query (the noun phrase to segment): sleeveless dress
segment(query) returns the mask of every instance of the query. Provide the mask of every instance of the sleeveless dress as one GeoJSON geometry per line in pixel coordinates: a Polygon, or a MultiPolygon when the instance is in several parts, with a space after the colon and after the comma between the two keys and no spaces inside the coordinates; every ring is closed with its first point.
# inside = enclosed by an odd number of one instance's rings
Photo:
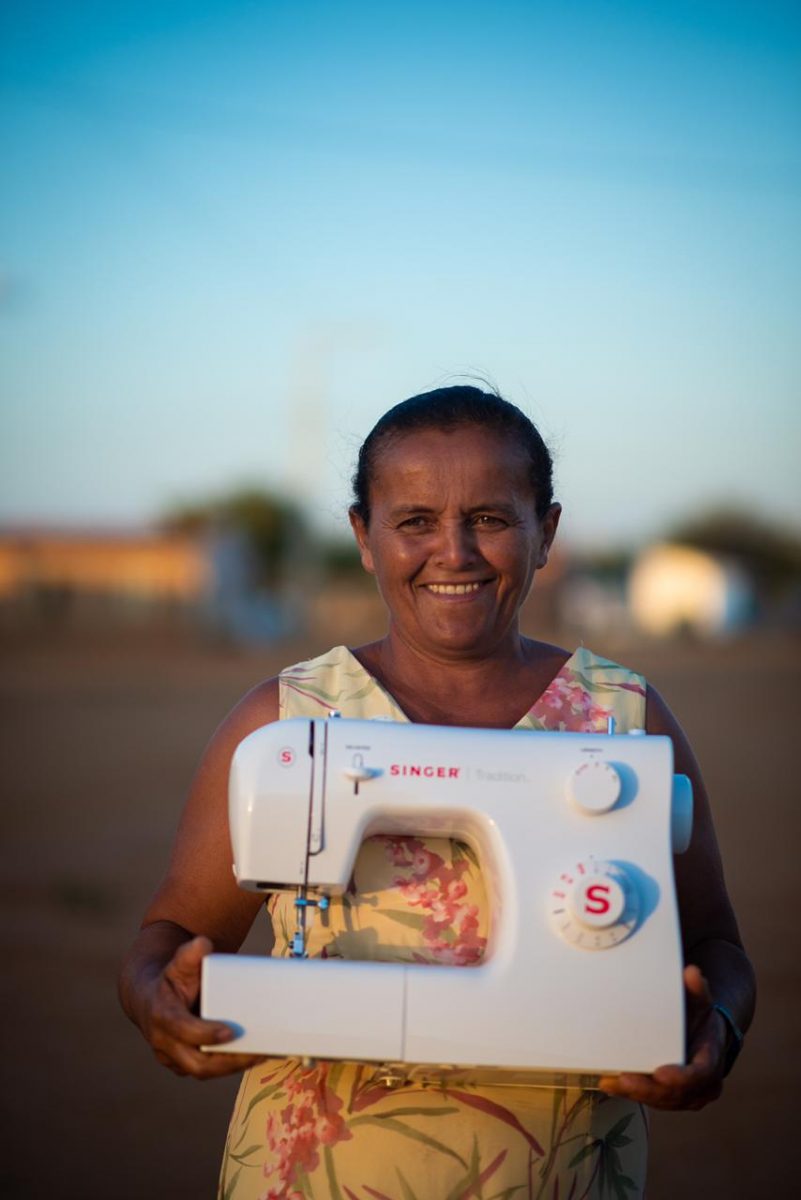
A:
{"type": "MultiPolygon", "coordinates": [[[[219,1183],[218,1200],[612,1200],[633,1200],[644,1195],[648,1124],[641,1105],[566,1085],[552,1088],[407,1084],[393,1091],[373,1078],[374,1067],[340,1062],[304,1067],[298,1059],[269,1059],[244,1074],[230,1123],[219,1183]]],[[[477,862],[467,845],[447,839],[375,836],[361,845],[350,889],[307,925],[307,945],[310,956],[471,966],[480,962],[487,940],[487,902],[477,862]]],[[[611,715],[619,732],[644,727],[646,686],[643,678],[580,647],[515,728],[605,733],[611,715]]],[[[280,674],[280,717],[321,716],[336,708],[346,717],[408,720],[398,704],[342,645],[320,657],[288,668],[280,674]]],[[[275,932],[274,956],[288,956],[295,924],[293,896],[276,892],[267,901],[275,932]]]]}

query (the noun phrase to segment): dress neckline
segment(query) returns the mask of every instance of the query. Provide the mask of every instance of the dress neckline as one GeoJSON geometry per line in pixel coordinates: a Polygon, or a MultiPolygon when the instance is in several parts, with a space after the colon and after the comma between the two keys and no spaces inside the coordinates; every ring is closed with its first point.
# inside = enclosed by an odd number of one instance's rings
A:
{"type": "MultiPolygon", "coordinates": [[[[576,671],[576,661],[582,653],[586,653],[583,647],[579,647],[571,653],[543,691],[533,702],[519,720],[510,729],[530,728],[531,719],[541,718],[543,706],[547,708],[547,701],[553,692],[563,687],[565,677],[576,671]]],[[[406,723],[413,723],[387,688],[373,675],[366,668],[347,646],[340,647],[367,682],[371,683],[385,699],[392,711],[392,719],[406,723]]]]}

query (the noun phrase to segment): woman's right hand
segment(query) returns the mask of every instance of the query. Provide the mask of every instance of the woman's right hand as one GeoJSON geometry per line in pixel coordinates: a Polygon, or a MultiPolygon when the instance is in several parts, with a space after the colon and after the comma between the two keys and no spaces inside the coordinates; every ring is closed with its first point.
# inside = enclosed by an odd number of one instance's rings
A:
{"type": "Polygon", "coordinates": [[[232,854],[229,832],[227,796],[231,759],[238,743],[255,729],[279,718],[278,680],[267,680],[246,696],[217,730],[203,756],[187,800],[167,873],[146,911],[142,925],[122,964],[119,983],[121,1005],[152,1047],[157,1059],[176,1073],[204,1079],[240,1072],[263,1059],[249,1054],[203,1052],[200,1047],[231,1042],[237,1034],[221,1020],[204,1021],[195,1014],[200,988],[202,959],[214,949],[236,953],[264,902],[264,896],[237,887],[231,870],[232,854]],[[211,937],[195,936],[197,930],[205,930],[211,937]]]}
{"type": "Polygon", "coordinates": [[[204,1020],[194,1014],[193,1009],[199,997],[202,959],[213,950],[212,942],[207,937],[197,936],[182,943],[163,969],[154,972],[148,980],[140,983],[137,1022],[159,1061],[178,1075],[187,1075],[202,1080],[239,1072],[263,1060],[260,1056],[232,1053],[216,1053],[200,1050],[201,1046],[227,1043],[236,1036],[234,1030],[223,1022],[204,1020]]]}

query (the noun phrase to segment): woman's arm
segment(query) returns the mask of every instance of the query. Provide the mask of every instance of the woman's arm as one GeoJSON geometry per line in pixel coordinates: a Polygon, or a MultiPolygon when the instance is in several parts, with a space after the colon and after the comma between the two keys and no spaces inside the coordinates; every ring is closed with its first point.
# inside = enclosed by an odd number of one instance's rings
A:
{"type": "Polygon", "coordinates": [[[723,1005],[742,1034],[751,1025],[755,1003],[755,982],[753,970],[742,944],[726,886],[707,794],[695,756],[684,733],[661,696],[649,686],[646,726],[648,733],[670,735],[674,746],[674,770],[689,777],[693,788],[693,831],[689,850],[673,859],[686,967],[684,976],[687,999],[688,1050],[686,1066],[668,1065],[659,1068],[651,1075],[625,1074],[600,1081],[603,1090],[663,1108],[699,1108],[719,1096],[734,1036],[727,1020],[714,1005],[723,1005]]]}
{"type": "Polygon", "coordinates": [[[224,1023],[202,1020],[192,1013],[199,995],[202,958],[213,950],[235,952],[242,943],[264,898],[238,888],[233,876],[227,798],[229,769],[234,750],[245,735],[278,718],[278,682],[273,678],[247,694],[217,730],[200,761],[179,826],[167,874],[146,911],[140,932],[123,962],[118,988],[124,1011],[139,1028],[160,1061],[177,1073],[207,1078],[238,1071],[258,1060],[252,1056],[201,1052],[199,1046],[229,1041],[234,1034],[224,1023]]]}

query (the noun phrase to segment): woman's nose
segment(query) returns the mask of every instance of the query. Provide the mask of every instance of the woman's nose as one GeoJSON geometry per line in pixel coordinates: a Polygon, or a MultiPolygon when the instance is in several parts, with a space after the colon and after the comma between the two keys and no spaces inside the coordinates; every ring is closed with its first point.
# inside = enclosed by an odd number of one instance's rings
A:
{"type": "Polygon", "coordinates": [[[473,563],[478,556],[477,546],[474,531],[460,521],[451,523],[443,523],[439,531],[439,539],[435,554],[437,564],[453,569],[463,568],[473,563]]]}

